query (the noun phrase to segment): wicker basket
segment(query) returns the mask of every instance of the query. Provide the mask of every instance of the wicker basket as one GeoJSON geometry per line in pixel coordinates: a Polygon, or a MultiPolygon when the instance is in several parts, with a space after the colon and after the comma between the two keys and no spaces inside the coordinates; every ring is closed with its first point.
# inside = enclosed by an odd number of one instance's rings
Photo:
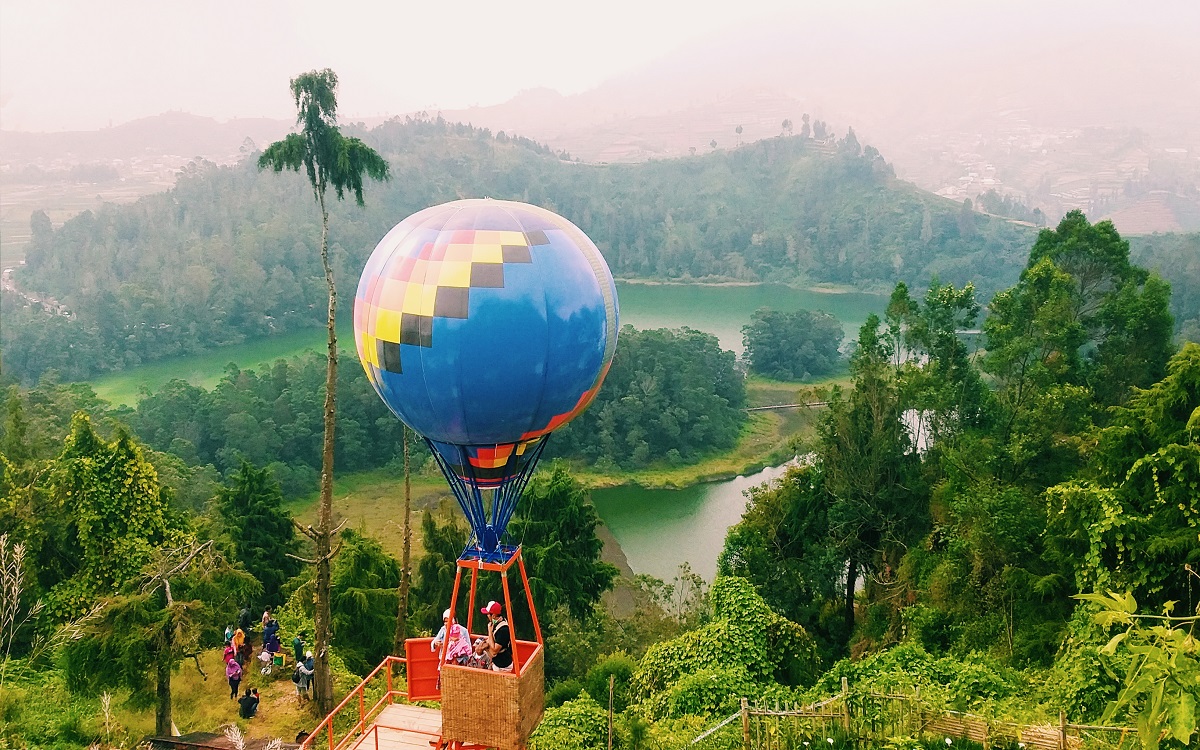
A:
{"type": "Polygon", "coordinates": [[[447,665],[442,669],[442,730],[444,739],[480,744],[500,750],[523,750],[527,745],[529,737],[540,721],[544,708],[544,679],[543,648],[537,647],[526,661],[522,662],[520,675],[447,665]]]}

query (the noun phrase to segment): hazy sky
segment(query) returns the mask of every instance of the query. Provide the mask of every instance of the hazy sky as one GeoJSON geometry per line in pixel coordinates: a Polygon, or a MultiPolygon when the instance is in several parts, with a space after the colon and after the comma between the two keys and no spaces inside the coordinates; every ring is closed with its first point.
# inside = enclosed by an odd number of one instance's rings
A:
{"type": "MultiPolygon", "coordinates": [[[[796,53],[771,69],[777,82],[840,83],[848,68],[863,68],[862,80],[845,82],[869,96],[869,81],[892,87],[886,72],[925,57],[930,65],[909,75],[920,80],[969,64],[972,77],[1015,70],[1014,64],[1043,60],[1017,78],[1056,87],[1092,83],[1081,95],[1098,102],[1117,73],[1150,98],[1191,94],[1197,51],[1189,39],[1200,38],[1200,0],[675,0],[380,0],[0,0],[0,127],[10,130],[92,129],[173,110],[216,117],[293,117],[287,81],[299,72],[331,66],[339,74],[341,115],[351,118],[502,103],[521,90],[546,86],[564,94],[579,93],[615,76],[626,75],[683,47],[691,50],[675,62],[709,70],[706,80],[742,72],[723,58],[774,43],[796,53]],[[1137,83],[1147,59],[1160,64],[1154,85],[1137,83]],[[1179,44],[1193,49],[1181,56],[1179,44]]],[[[656,91],[671,83],[659,77],[656,91]]]]}
{"type": "Polygon", "coordinates": [[[340,76],[342,114],[365,117],[431,108],[450,108],[501,102],[521,90],[541,86],[572,94],[661,56],[689,40],[719,31],[726,24],[767,18],[796,5],[795,0],[743,0],[715,3],[698,0],[606,0],[586,3],[569,0],[436,0],[422,3],[411,0],[362,1],[155,0],[1,0],[0,11],[0,128],[24,130],[92,129],[174,109],[221,118],[240,116],[291,117],[288,79],[305,70],[331,66],[340,76]]]}

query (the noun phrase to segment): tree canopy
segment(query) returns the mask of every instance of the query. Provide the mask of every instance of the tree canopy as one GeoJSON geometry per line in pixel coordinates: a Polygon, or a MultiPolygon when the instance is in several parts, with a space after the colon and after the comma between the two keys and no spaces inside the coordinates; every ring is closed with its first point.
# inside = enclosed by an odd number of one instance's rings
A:
{"type": "Polygon", "coordinates": [[[839,364],[839,349],[844,334],[840,322],[830,314],[819,311],[800,310],[790,313],[761,308],[754,313],[749,324],[742,329],[746,357],[753,372],[780,380],[799,380],[831,374],[839,364]]]}

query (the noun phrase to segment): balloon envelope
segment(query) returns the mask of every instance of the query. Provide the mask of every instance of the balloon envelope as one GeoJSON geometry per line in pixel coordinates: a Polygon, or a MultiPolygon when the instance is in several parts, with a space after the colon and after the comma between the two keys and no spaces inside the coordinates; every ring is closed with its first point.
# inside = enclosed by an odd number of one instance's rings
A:
{"type": "Polygon", "coordinates": [[[617,298],[611,273],[597,248],[574,224],[552,212],[528,204],[483,199],[457,201],[425,209],[397,224],[376,247],[362,274],[354,305],[355,336],[359,357],[376,392],[403,422],[430,441],[458,476],[494,488],[522,469],[535,443],[585,409],[595,397],[612,360],[619,326],[617,298]]]}

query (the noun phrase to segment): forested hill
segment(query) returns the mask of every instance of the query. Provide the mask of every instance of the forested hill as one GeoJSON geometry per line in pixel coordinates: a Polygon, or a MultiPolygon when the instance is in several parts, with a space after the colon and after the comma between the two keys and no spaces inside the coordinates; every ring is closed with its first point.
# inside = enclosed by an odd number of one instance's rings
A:
{"type": "MultiPolygon", "coordinates": [[[[781,137],[688,158],[631,165],[587,165],[571,162],[528,140],[443,121],[392,121],[367,132],[348,128],[391,160],[393,180],[368,187],[365,210],[349,202],[334,206],[330,234],[343,301],[351,294],[365,259],[385,232],[406,215],[426,206],[458,198],[486,196],[527,201],[551,208],[574,221],[596,241],[617,276],[762,281],[801,281],[889,285],[902,279],[922,287],[933,273],[957,285],[972,279],[985,292],[1013,283],[1032,239],[1032,230],[979,214],[899,181],[876,149],[860,146],[852,132],[839,141],[781,137]]],[[[52,367],[69,380],[323,322],[325,296],[317,251],[321,224],[304,176],[260,173],[250,158],[230,168],[198,163],[182,173],[174,190],[129,205],[86,212],[54,230],[44,215],[35,213],[26,267],[18,270],[17,287],[70,314],[50,314],[12,292],[3,295],[4,370],[27,381],[52,367]]]]}

